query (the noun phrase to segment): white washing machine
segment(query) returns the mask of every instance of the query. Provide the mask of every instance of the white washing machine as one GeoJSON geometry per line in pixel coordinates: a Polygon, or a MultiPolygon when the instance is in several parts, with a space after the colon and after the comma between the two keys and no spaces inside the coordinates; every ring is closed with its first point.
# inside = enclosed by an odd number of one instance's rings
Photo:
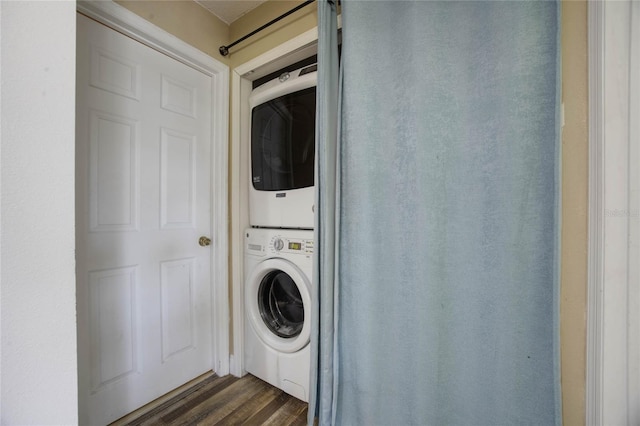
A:
{"type": "Polygon", "coordinates": [[[245,231],[245,348],[245,370],[259,378],[306,402],[309,395],[311,286],[314,243],[312,230],[265,229],[251,228],[245,231]]]}

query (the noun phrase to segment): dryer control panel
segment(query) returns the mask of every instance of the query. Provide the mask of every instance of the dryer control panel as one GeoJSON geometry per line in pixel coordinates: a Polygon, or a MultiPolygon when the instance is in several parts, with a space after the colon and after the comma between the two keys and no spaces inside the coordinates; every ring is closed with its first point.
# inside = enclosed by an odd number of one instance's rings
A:
{"type": "Polygon", "coordinates": [[[314,243],[313,239],[309,239],[287,238],[279,235],[273,237],[270,242],[269,248],[272,253],[281,253],[298,254],[309,255],[313,254],[314,248],[314,243]]]}

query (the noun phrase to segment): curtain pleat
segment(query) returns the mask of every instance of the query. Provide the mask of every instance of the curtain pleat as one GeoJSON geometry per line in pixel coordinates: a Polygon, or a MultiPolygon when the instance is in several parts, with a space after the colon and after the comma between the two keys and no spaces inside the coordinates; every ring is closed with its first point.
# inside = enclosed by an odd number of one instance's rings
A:
{"type": "Polygon", "coordinates": [[[559,292],[559,5],[550,1],[465,2],[451,1],[342,1],[342,92],[338,103],[337,53],[332,54],[335,32],[333,9],[326,1],[319,1],[318,170],[317,266],[314,284],[318,299],[313,372],[318,391],[310,406],[310,422],[317,411],[321,424],[376,425],[490,425],[557,424],[561,423],[558,318],[559,292]]]}
{"type": "Polygon", "coordinates": [[[337,16],[335,2],[320,0],[318,4],[318,26],[319,30],[318,51],[318,76],[316,112],[316,168],[315,172],[316,192],[316,203],[315,234],[316,246],[314,254],[311,341],[311,367],[309,412],[308,421],[311,426],[318,415],[321,424],[325,425],[334,423],[335,385],[338,380],[338,373],[334,367],[337,356],[335,352],[335,340],[337,336],[334,332],[337,321],[335,317],[337,303],[337,284],[338,276],[336,271],[338,251],[336,240],[337,230],[339,226],[339,177],[338,156],[339,79],[337,16]]]}

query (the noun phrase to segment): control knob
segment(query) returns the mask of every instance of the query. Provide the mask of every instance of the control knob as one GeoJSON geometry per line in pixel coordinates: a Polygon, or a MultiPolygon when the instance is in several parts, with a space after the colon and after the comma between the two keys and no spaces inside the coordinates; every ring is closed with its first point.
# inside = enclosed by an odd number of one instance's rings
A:
{"type": "Polygon", "coordinates": [[[284,244],[283,240],[279,238],[275,238],[273,244],[275,250],[278,251],[282,250],[284,246],[284,244]]]}

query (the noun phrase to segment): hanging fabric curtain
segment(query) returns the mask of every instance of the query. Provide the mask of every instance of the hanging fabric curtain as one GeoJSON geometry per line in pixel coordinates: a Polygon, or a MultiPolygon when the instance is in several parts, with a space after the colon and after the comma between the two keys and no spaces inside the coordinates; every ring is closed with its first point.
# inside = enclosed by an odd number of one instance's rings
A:
{"type": "Polygon", "coordinates": [[[319,1],[318,174],[317,265],[314,286],[318,299],[314,313],[313,378],[317,382],[310,401],[310,422],[316,413],[320,424],[376,425],[433,425],[560,424],[558,305],[559,301],[559,5],[549,1],[469,2],[447,1],[342,1],[341,97],[338,103],[335,8],[326,1],[319,1]]]}
{"type": "MultiPolygon", "coordinates": [[[[318,399],[324,400],[322,418],[331,418],[333,410],[330,402],[334,391],[333,351],[336,335],[333,329],[336,302],[334,293],[336,274],[336,232],[339,221],[338,150],[339,80],[338,35],[337,25],[336,2],[321,0],[318,4],[318,21],[319,31],[318,50],[318,75],[320,76],[317,87],[316,118],[316,158],[315,176],[316,188],[316,198],[315,233],[316,247],[314,252],[311,335],[311,350],[310,407],[315,406],[318,399]]],[[[312,426],[316,412],[310,408],[308,421],[312,426]]]]}

